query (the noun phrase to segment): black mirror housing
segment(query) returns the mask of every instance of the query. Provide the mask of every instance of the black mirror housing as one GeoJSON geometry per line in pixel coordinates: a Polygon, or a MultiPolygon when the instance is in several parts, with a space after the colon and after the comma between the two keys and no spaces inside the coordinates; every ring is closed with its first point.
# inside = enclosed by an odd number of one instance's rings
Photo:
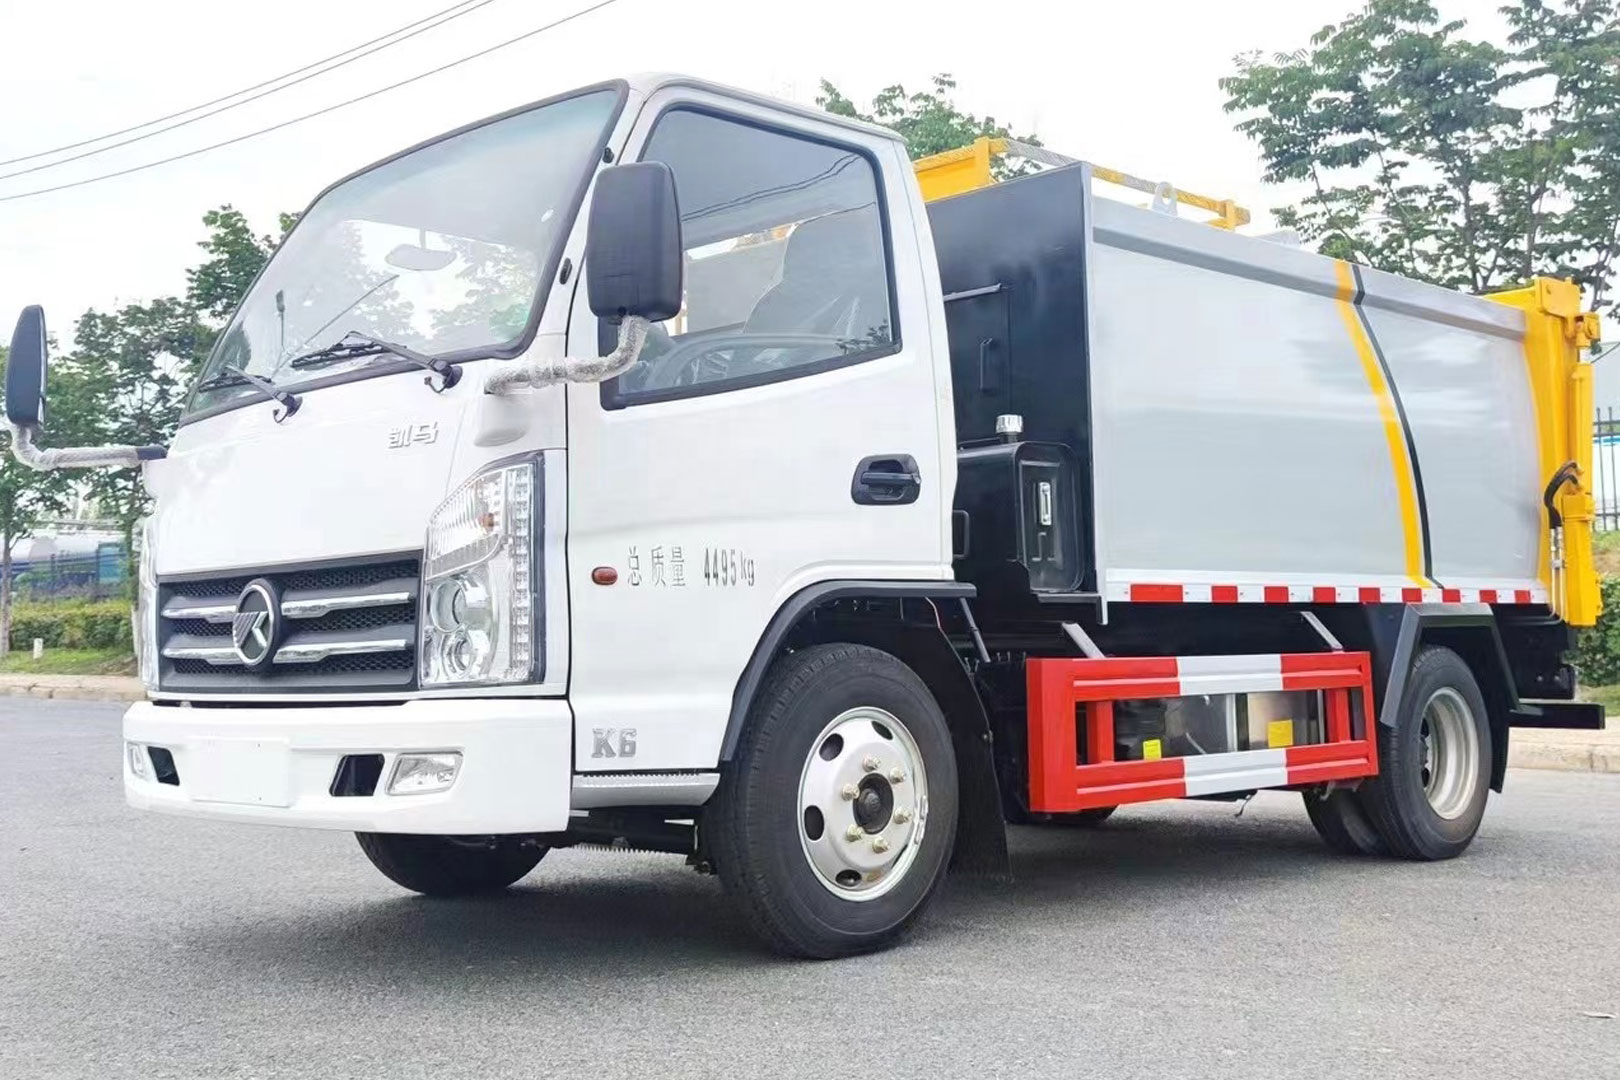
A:
{"type": "Polygon", "coordinates": [[[36,429],[44,425],[46,408],[45,394],[47,363],[46,328],[43,309],[36,304],[23,308],[12,337],[5,375],[5,410],[7,419],[16,426],[36,429]]]}
{"type": "Polygon", "coordinates": [[[673,174],[667,165],[656,161],[620,165],[602,170],[597,177],[588,223],[585,263],[591,309],[598,317],[612,319],[635,316],[655,322],[672,318],[682,309],[684,265],[680,217],[673,174]]]}

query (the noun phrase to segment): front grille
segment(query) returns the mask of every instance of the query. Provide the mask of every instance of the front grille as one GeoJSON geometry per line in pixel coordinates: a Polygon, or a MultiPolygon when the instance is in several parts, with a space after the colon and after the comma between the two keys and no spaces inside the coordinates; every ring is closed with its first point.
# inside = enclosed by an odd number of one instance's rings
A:
{"type": "Polygon", "coordinates": [[[177,693],[382,692],[413,689],[415,685],[420,560],[415,555],[378,561],[351,562],[160,582],[158,593],[158,632],[161,691],[177,693]],[[269,581],[280,595],[282,618],[272,661],[250,670],[232,647],[231,628],[237,602],[247,585],[258,577],[269,581]]]}

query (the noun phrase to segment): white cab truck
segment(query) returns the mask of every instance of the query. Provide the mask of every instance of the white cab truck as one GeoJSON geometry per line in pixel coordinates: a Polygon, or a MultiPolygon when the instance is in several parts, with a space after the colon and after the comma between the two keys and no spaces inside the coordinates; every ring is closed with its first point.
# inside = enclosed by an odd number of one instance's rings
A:
{"type": "Polygon", "coordinates": [[[46,449],[44,317],[27,309],[13,341],[5,407],[17,456],[36,467],[140,467],[154,504],[140,541],[139,654],[149,696],[125,715],[123,784],[131,806],[195,818],[352,831],[375,866],[405,888],[443,897],[504,888],[556,848],[593,842],[678,853],[718,877],[766,942],[788,953],[825,958],[883,946],[914,922],[948,870],[1007,874],[1005,824],[1092,825],[1128,802],[1296,789],[1326,843],[1343,852],[1429,860],[1461,854],[1502,780],[1511,726],[1590,724],[1565,658],[1571,628],[1594,620],[1586,346],[1597,330],[1573,285],[1545,279],[1502,297],[1473,298],[1093,194],[1091,166],[1076,162],[1003,183],[914,168],[894,132],[686,77],[654,76],[600,84],[471,124],[364,168],[318,195],[249,290],[212,351],[168,446],[46,449]]]}

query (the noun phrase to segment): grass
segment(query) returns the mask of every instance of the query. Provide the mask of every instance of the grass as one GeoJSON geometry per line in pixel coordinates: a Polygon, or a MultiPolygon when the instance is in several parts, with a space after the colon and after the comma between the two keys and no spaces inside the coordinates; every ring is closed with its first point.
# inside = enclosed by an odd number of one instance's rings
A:
{"type": "Polygon", "coordinates": [[[135,673],[135,658],[126,649],[93,650],[47,649],[40,660],[35,661],[29,649],[14,650],[0,660],[0,674],[112,675],[130,675],[135,673]]]}
{"type": "Polygon", "coordinates": [[[1594,532],[1593,539],[1594,565],[1599,575],[1605,577],[1620,576],[1620,530],[1594,532]]]}
{"type": "Polygon", "coordinates": [[[1581,686],[1576,696],[1578,700],[1599,703],[1604,706],[1606,714],[1612,717],[1620,714],[1620,685],[1606,685],[1602,686],[1581,686]]]}

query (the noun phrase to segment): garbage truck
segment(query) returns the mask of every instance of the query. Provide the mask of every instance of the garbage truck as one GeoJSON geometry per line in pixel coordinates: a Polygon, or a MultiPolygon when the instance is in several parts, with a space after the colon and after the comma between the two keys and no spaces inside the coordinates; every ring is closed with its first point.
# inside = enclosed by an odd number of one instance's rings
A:
{"type": "Polygon", "coordinates": [[[1357,856],[1439,861],[1464,852],[1503,779],[1512,728],[1601,724],[1601,710],[1575,702],[1571,628],[1592,625],[1600,604],[1591,553],[1590,345],[1599,328],[1573,283],[1541,278],[1502,295],[1471,297],[1202,221],[1096,192],[1101,170],[1066,159],[998,183],[985,144],[914,165],[892,130],[691,78],[651,76],[593,85],[467,125],[363,168],[316,196],[242,299],[196,378],[173,438],[163,447],[49,447],[44,315],[25,309],[12,344],[4,405],[14,453],[33,468],[139,468],[153,504],[139,536],[138,653],[148,696],[124,715],[122,779],[130,806],[194,818],[351,831],[378,870],[409,891],[455,897],[509,887],[554,849],[587,843],[668,852],[717,877],[764,942],[791,955],[832,958],[888,945],[918,919],[948,871],[1008,876],[1007,826],[1097,825],[1118,807],[1159,799],[1243,799],[1262,789],[1295,790],[1328,847],[1357,856]]]}

